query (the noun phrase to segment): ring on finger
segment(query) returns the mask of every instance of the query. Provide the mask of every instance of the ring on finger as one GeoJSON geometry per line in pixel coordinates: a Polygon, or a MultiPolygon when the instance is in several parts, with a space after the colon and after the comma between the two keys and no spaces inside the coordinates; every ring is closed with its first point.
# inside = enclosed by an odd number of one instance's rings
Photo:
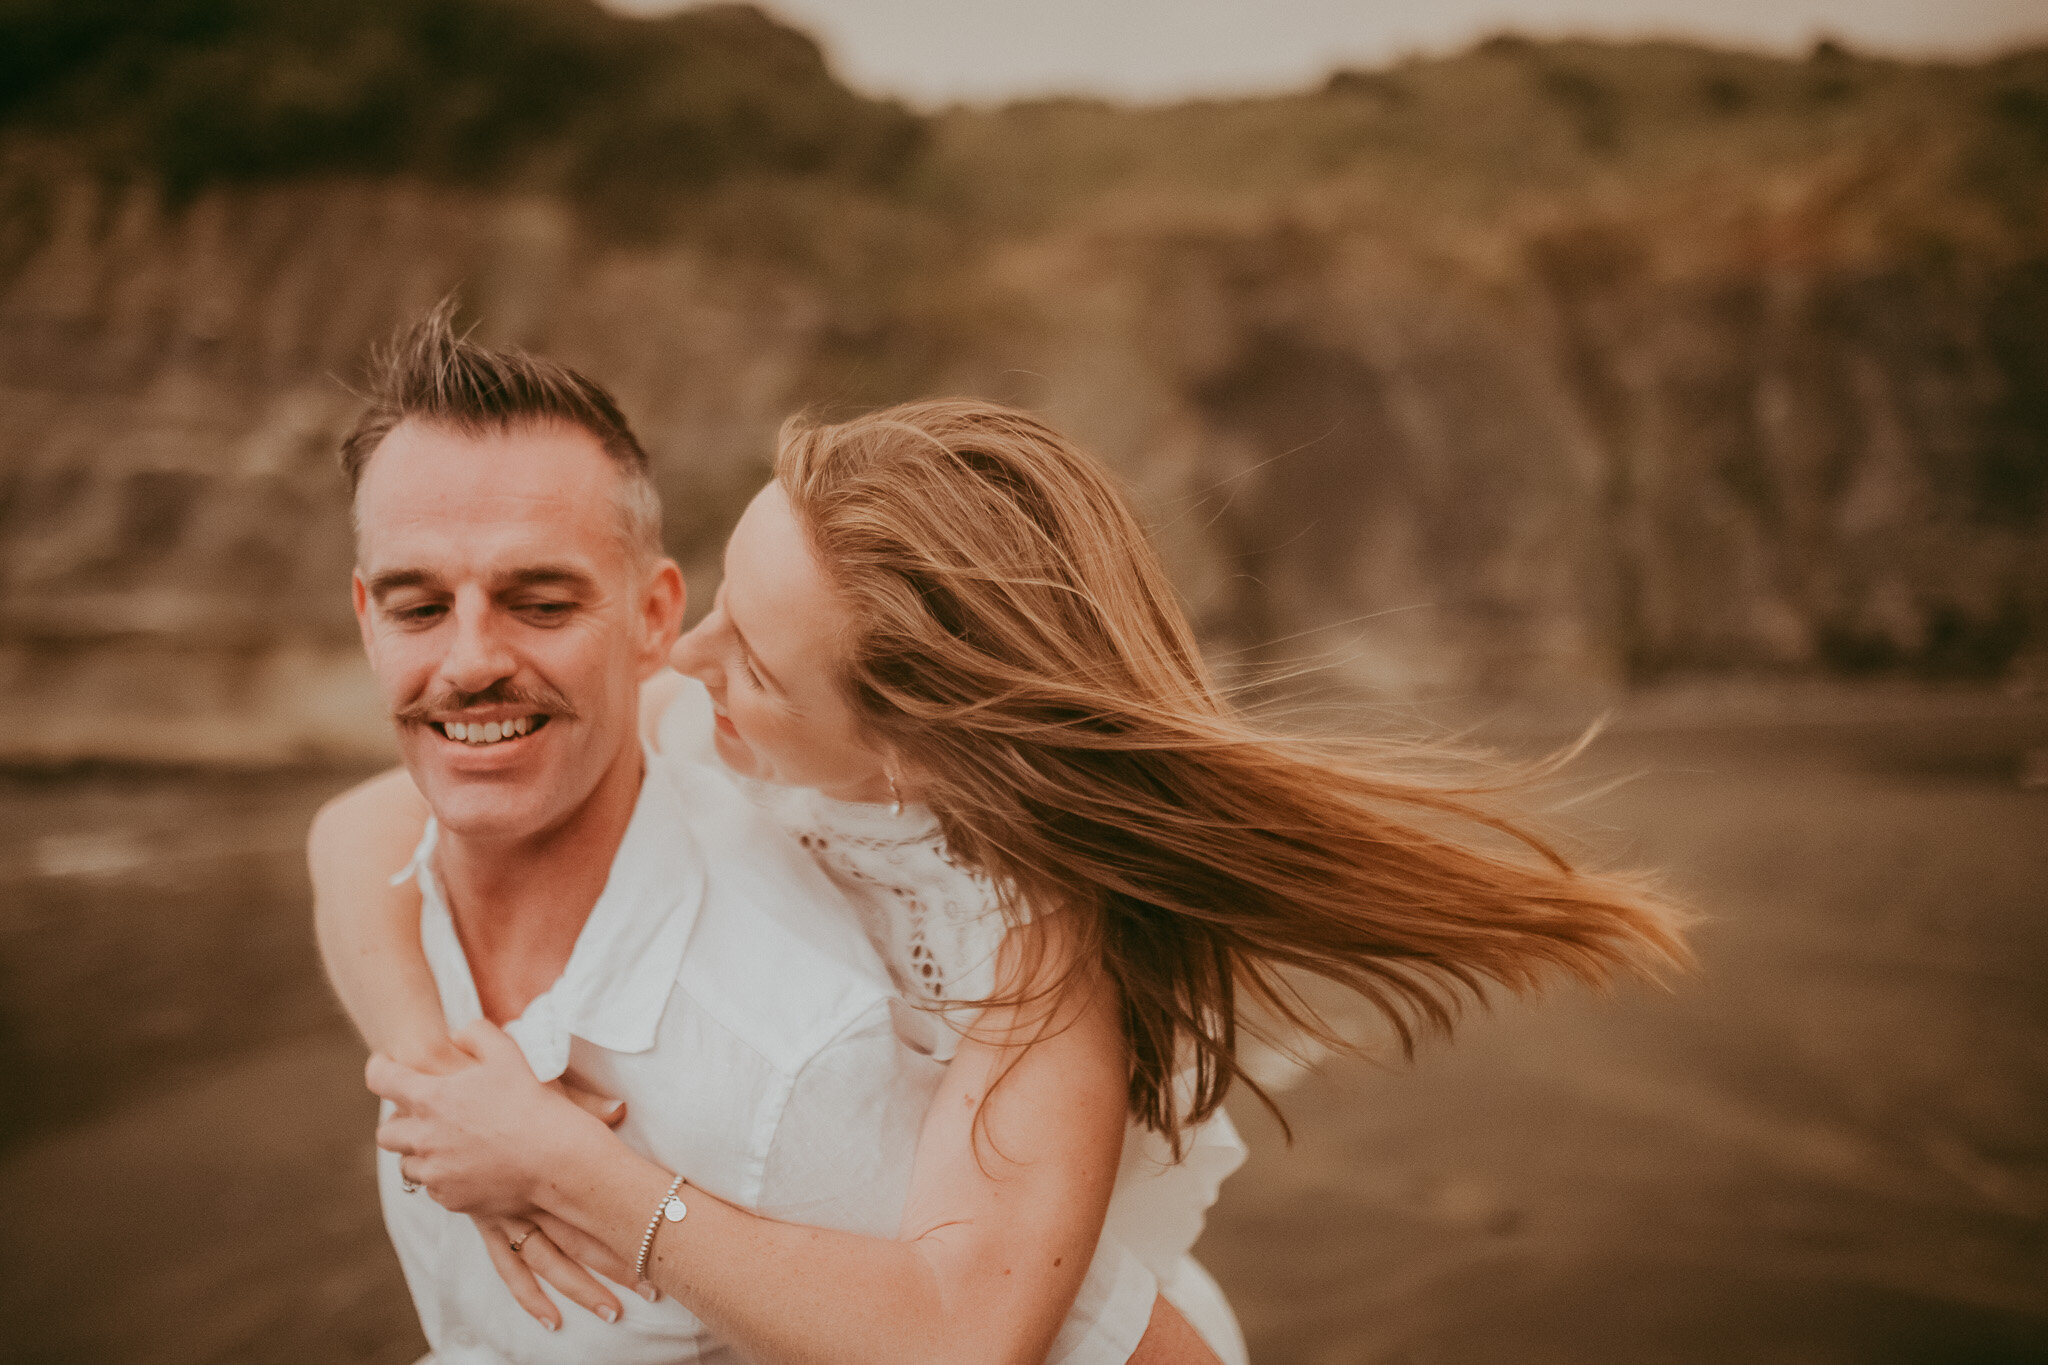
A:
{"type": "Polygon", "coordinates": [[[400,1186],[403,1193],[411,1194],[420,1191],[423,1187],[422,1183],[411,1179],[405,1172],[402,1159],[398,1166],[398,1172],[400,1176],[400,1186]]]}
{"type": "Polygon", "coordinates": [[[519,1254],[523,1245],[537,1230],[537,1226],[529,1226],[517,1236],[508,1240],[508,1246],[515,1255],[519,1254]]]}

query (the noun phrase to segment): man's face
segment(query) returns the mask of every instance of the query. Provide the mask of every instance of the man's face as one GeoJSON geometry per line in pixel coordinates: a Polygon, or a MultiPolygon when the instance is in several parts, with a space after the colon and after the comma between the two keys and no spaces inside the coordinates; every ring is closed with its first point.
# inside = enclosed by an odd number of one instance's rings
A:
{"type": "Polygon", "coordinates": [[[620,474],[595,437],[577,427],[534,423],[476,436],[409,420],[390,432],[369,461],[358,492],[358,559],[353,598],[367,653],[395,719],[404,763],[445,828],[468,837],[496,840],[531,838],[555,830],[581,809],[606,773],[629,756],[636,742],[638,685],[660,662],[681,618],[682,582],[672,562],[638,566],[624,543],[616,494],[620,474]]]}

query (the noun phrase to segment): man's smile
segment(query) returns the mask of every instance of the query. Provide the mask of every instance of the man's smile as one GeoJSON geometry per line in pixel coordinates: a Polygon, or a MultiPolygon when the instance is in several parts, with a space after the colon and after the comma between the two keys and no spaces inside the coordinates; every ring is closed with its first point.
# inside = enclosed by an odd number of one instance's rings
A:
{"type": "Polygon", "coordinates": [[[522,738],[544,727],[551,718],[545,714],[532,714],[486,720],[447,719],[428,722],[428,726],[448,740],[474,747],[501,744],[522,738]]]}

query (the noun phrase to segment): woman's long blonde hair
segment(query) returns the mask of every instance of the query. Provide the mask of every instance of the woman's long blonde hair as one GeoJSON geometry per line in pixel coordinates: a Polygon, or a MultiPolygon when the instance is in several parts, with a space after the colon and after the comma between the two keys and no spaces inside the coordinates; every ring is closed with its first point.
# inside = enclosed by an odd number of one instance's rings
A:
{"type": "Polygon", "coordinates": [[[914,774],[954,857],[989,876],[1012,916],[1062,914],[1077,952],[1099,960],[1120,990],[1134,1116],[1170,1138],[1215,1111],[1234,1078],[1257,1088],[1236,1057],[1243,1004],[1332,1047],[1353,1045],[1302,998],[1292,973],[1313,972],[1365,997],[1411,1050],[1419,1030],[1449,1030],[1463,1002],[1489,982],[1525,993],[1551,969],[1599,985],[1624,967],[1646,970],[1687,961],[1674,914],[1635,881],[1579,874],[1546,843],[1490,811],[1484,794],[1392,775],[1369,748],[1278,736],[1239,714],[1214,683],[1156,554],[1106,469],[1031,414],[991,403],[959,399],[910,403],[830,426],[794,417],[781,432],[775,472],[852,621],[843,681],[874,741],[914,774]],[[1506,849],[1445,831],[1446,818],[1512,836],[1506,849]],[[1175,1079],[1191,1063],[1192,1091],[1175,1079]]]}

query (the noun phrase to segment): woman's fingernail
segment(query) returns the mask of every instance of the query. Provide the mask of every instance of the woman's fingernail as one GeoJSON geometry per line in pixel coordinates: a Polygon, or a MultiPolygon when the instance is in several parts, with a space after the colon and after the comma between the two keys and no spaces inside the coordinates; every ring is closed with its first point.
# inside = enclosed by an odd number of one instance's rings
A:
{"type": "Polygon", "coordinates": [[[608,1304],[598,1306],[596,1310],[598,1316],[608,1323],[614,1323],[618,1320],[619,1314],[617,1309],[608,1304]]]}
{"type": "Polygon", "coordinates": [[[656,1302],[659,1297],[659,1290],[650,1283],[643,1282],[637,1286],[637,1292],[647,1301],[651,1303],[656,1302]]]}
{"type": "Polygon", "coordinates": [[[552,1333],[558,1331],[560,1325],[559,1320],[549,1319],[542,1319],[541,1324],[546,1330],[552,1333]]]}

